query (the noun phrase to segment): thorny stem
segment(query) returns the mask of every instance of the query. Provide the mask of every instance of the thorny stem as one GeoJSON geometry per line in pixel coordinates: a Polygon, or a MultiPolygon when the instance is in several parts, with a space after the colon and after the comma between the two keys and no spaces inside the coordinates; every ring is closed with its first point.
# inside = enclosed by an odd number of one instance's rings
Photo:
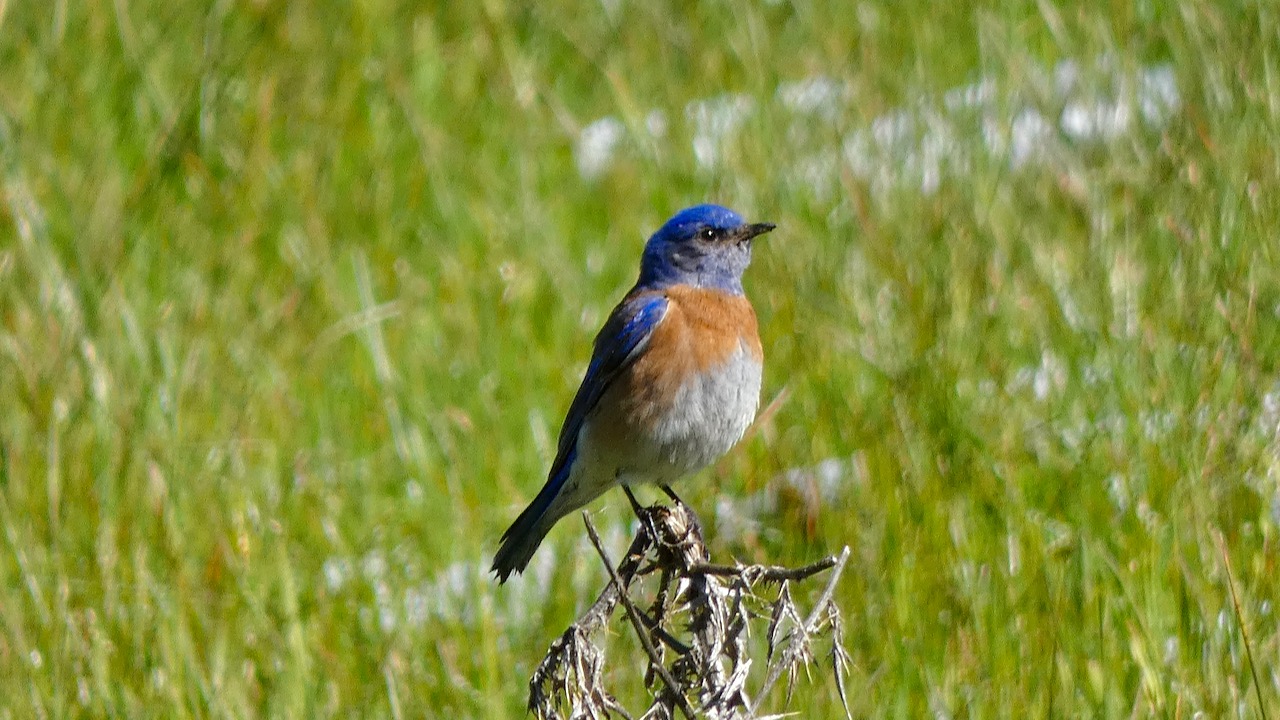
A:
{"type": "Polygon", "coordinates": [[[689,573],[732,577],[737,576],[750,577],[754,580],[763,580],[767,582],[794,581],[802,580],[835,566],[838,558],[831,556],[807,566],[796,568],[790,568],[778,566],[758,566],[746,567],[738,565],[730,565],[706,563],[696,563],[689,568],[689,573]]]}
{"type": "Polygon", "coordinates": [[[593,604],[574,626],[588,634],[605,625],[612,614],[620,596],[625,594],[625,590],[631,583],[640,567],[640,562],[652,543],[651,537],[644,533],[640,533],[628,549],[623,561],[614,574],[611,568],[611,573],[624,578],[626,582],[612,582],[604,589],[593,604]]]}
{"type": "Polygon", "coordinates": [[[610,580],[594,602],[553,644],[530,680],[529,710],[541,718],[562,718],[561,705],[567,701],[572,717],[631,717],[602,685],[603,651],[588,638],[606,626],[621,603],[649,659],[644,685],[652,687],[657,675],[664,682],[645,717],[671,717],[677,705],[686,720],[704,714],[707,718],[756,717],[756,710],[784,672],[794,672],[799,661],[807,662],[810,636],[832,627],[838,687],[845,701],[840,669],[840,616],[831,598],[851,552],[846,546],[841,554],[801,568],[711,563],[691,509],[681,503],[670,509],[657,505],[636,510],[642,525],[620,564],[614,568],[588,515],[583,516],[590,540],[606,567],[610,580]],[[774,665],[772,627],[767,679],[754,701],[746,694],[745,684],[750,663],[743,640],[750,614],[743,602],[749,598],[759,601],[750,587],[758,582],[781,584],[778,600],[773,601],[775,615],[783,610],[796,629],[774,665]],[[802,620],[788,593],[789,583],[835,568],[811,613],[802,620]],[[630,596],[634,580],[658,569],[661,574],[652,610],[640,611],[630,596]],[[674,621],[670,613],[688,612],[692,644],[686,645],[663,626],[674,621]],[[680,656],[669,667],[662,658],[668,646],[680,656]],[[732,578],[727,588],[718,578],[732,578]],[[698,701],[687,697],[696,690],[698,701]]]}
{"type": "MultiPolygon", "coordinates": [[[[633,541],[616,573],[625,579],[625,583],[613,581],[604,588],[590,608],[556,640],[529,680],[529,710],[535,712],[540,703],[543,684],[555,678],[558,667],[565,661],[565,654],[570,652],[578,637],[585,638],[606,625],[618,602],[638,572],[642,559],[653,543],[653,535],[641,531],[633,541]]],[[[614,704],[610,708],[620,712],[626,717],[631,717],[614,704]]]]}
{"type": "MultiPolygon", "coordinates": [[[[849,547],[845,546],[840,555],[833,565],[834,569],[829,580],[820,597],[798,632],[797,638],[814,632],[822,615],[825,611],[849,557],[850,553],[849,547]]],[[[783,672],[792,663],[786,662],[792,653],[795,643],[788,645],[783,657],[782,661],[772,666],[761,689],[757,695],[757,699],[749,711],[749,716],[755,716],[761,704],[783,672]]]]}
{"type": "MultiPolygon", "coordinates": [[[[618,596],[628,615],[639,639],[651,661],[686,718],[693,720],[695,713],[681,689],[660,659],[642,622],[639,613],[625,593],[620,588],[618,596]]],[[[610,560],[587,513],[583,511],[583,517],[589,537],[610,575],[612,584],[621,588],[621,581],[610,560]]]]}

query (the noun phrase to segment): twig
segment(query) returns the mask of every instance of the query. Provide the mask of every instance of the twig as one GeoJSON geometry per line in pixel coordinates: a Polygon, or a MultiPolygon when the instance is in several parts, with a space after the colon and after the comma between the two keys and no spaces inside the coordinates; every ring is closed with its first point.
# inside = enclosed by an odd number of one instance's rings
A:
{"type": "MultiPolygon", "coordinates": [[[[636,575],[641,561],[652,545],[653,539],[649,533],[638,533],[617,572],[625,579],[625,583],[609,582],[589,609],[555,641],[529,680],[529,696],[528,709],[540,717],[559,717],[554,712],[556,697],[555,692],[567,678],[560,679],[560,673],[582,672],[580,653],[594,651],[588,640],[590,635],[607,624],[620,597],[636,575]],[[550,695],[543,690],[551,690],[550,695]]],[[[589,693],[592,703],[630,717],[602,688],[592,686],[589,693]]]]}
{"type": "Polygon", "coordinates": [[[788,674],[788,702],[800,668],[812,663],[812,645],[816,638],[831,634],[831,657],[845,712],[849,716],[843,676],[848,657],[843,649],[841,616],[832,595],[851,553],[846,546],[841,554],[801,568],[712,563],[691,510],[679,501],[671,508],[656,505],[637,509],[641,526],[626,555],[615,569],[590,518],[583,513],[588,535],[610,578],[592,606],[554,642],[530,680],[529,711],[542,719],[630,717],[604,686],[605,653],[590,637],[605,628],[621,604],[650,662],[645,664],[644,683],[652,691],[652,704],[643,718],[670,718],[678,713],[685,720],[701,717],[718,720],[751,717],[783,674],[788,674]],[[747,693],[746,685],[752,662],[746,642],[752,620],[767,617],[750,610],[748,601],[773,606],[765,686],[754,700],[747,693]],[[835,568],[816,605],[804,618],[790,597],[789,584],[835,568]],[[655,571],[661,573],[652,603],[633,596],[635,580],[655,571]],[[754,594],[752,586],[762,582],[779,586],[777,598],[769,602],[754,594]],[[689,634],[688,645],[674,627],[678,615],[688,615],[682,632],[689,634]],[[776,641],[779,621],[793,627],[788,639],[776,641]],[[775,642],[781,653],[774,658],[775,642]]]}
{"type": "Polygon", "coordinates": [[[689,568],[689,573],[719,576],[740,576],[751,574],[754,578],[768,582],[793,581],[802,580],[837,565],[837,557],[831,556],[810,565],[798,568],[790,568],[778,566],[748,566],[702,563],[696,563],[689,568]]]}
{"type": "Polygon", "coordinates": [[[646,628],[652,632],[669,647],[679,655],[684,655],[690,653],[690,647],[675,637],[661,626],[661,621],[653,618],[640,611],[640,617],[646,628]]]}
{"type": "MultiPolygon", "coordinates": [[[[826,607],[829,602],[849,557],[850,551],[849,547],[845,546],[834,564],[834,569],[827,584],[811,612],[799,630],[798,635],[802,637],[814,631],[822,613],[826,611],[826,607]]],[[[792,653],[795,646],[793,642],[787,648],[781,661],[771,667],[764,683],[757,695],[756,700],[749,712],[750,716],[755,716],[761,704],[785,669],[789,667],[788,658],[792,653]]]]}
{"type": "Polygon", "coordinates": [[[624,595],[627,588],[638,573],[640,563],[652,543],[650,536],[640,533],[628,549],[625,557],[616,573],[625,579],[625,583],[611,583],[602,591],[593,604],[575,625],[586,633],[590,633],[606,624],[616,605],[620,595],[624,595]]]}
{"type": "Polygon", "coordinates": [[[640,641],[654,666],[686,718],[693,720],[695,713],[681,689],[660,659],[645,629],[638,612],[622,588],[621,581],[610,560],[587,513],[583,511],[583,517],[590,540],[601,558],[610,576],[612,584],[619,588],[618,597],[624,607],[640,641]]]}

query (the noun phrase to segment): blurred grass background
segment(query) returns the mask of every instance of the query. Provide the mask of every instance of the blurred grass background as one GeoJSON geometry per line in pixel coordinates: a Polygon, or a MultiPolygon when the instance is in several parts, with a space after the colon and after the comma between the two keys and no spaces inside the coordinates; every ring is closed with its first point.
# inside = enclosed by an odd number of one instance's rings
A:
{"type": "MultiPolygon", "coordinates": [[[[760,245],[747,281],[767,348],[765,396],[781,400],[737,452],[683,487],[708,522],[718,557],[799,565],[851,545],[854,559],[839,592],[854,669],[847,683],[854,717],[1254,717],[1280,713],[1280,631],[1277,626],[1277,427],[1280,422],[1280,11],[1267,2],[973,3],[472,3],[96,2],[0,3],[0,716],[521,717],[528,677],[547,646],[604,583],[573,520],[561,524],[526,577],[500,588],[483,573],[501,532],[540,485],[595,328],[632,280],[643,238],[680,207],[711,199],[781,227],[760,245]],[[718,502],[776,489],[785,473],[836,459],[837,481],[819,503],[785,491],[746,533],[719,532],[718,502]],[[1148,117],[1134,100],[1153,67],[1176,88],[1176,101],[1148,117]],[[607,118],[604,163],[592,171],[585,136],[607,118]],[[787,103],[785,88],[835,88],[817,104],[787,103]],[[1031,137],[1032,162],[1015,162],[998,138],[1031,137]],[[1088,106],[1089,88],[1119,101],[1088,106]],[[929,178],[930,152],[949,157],[929,178]]],[[[807,718],[838,714],[834,683],[819,671],[789,706],[807,718]]],[[[619,628],[613,689],[634,706],[644,697],[619,628]]],[[[628,511],[613,495],[596,505],[620,550],[628,511]]]]}

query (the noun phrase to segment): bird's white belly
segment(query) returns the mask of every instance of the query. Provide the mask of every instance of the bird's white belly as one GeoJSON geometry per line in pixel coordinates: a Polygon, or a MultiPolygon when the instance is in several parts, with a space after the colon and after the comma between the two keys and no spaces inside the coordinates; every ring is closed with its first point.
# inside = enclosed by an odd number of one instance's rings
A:
{"type": "Polygon", "coordinates": [[[759,400],[762,366],[743,344],[720,366],[694,375],[680,387],[666,411],[658,415],[647,433],[648,451],[653,454],[661,473],[673,476],[652,479],[663,483],[705,467],[729,451],[741,438],[754,419],[759,400]]]}
{"type": "Polygon", "coordinates": [[[754,419],[758,407],[762,365],[743,343],[718,366],[694,375],[680,386],[663,409],[641,427],[634,426],[624,431],[625,442],[603,442],[598,438],[597,417],[584,424],[578,439],[578,454],[566,483],[550,512],[557,517],[590,501],[617,483],[630,484],[645,483],[668,484],[707,466],[729,451],[741,438],[754,419]]]}

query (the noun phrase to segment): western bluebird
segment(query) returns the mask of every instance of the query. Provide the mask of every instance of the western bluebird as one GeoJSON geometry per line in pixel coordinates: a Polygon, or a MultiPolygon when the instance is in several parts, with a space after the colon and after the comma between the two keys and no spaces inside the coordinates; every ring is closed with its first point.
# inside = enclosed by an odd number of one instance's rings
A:
{"type": "Polygon", "coordinates": [[[666,222],[645,244],[637,282],[610,315],[594,341],[593,355],[561,429],[557,453],[541,491],[505,532],[491,568],[501,582],[525,568],[544,537],[559,519],[594,499],[616,484],[652,483],[664,486],[715,461],[735,445],[753,420],[758,406],[763,357],[755,313],[743,290],[742,277],[750,262],[752,239],[775,228],[769,223],[748,224],[731,209],[709,204],[684,209],[666,222]]]}

